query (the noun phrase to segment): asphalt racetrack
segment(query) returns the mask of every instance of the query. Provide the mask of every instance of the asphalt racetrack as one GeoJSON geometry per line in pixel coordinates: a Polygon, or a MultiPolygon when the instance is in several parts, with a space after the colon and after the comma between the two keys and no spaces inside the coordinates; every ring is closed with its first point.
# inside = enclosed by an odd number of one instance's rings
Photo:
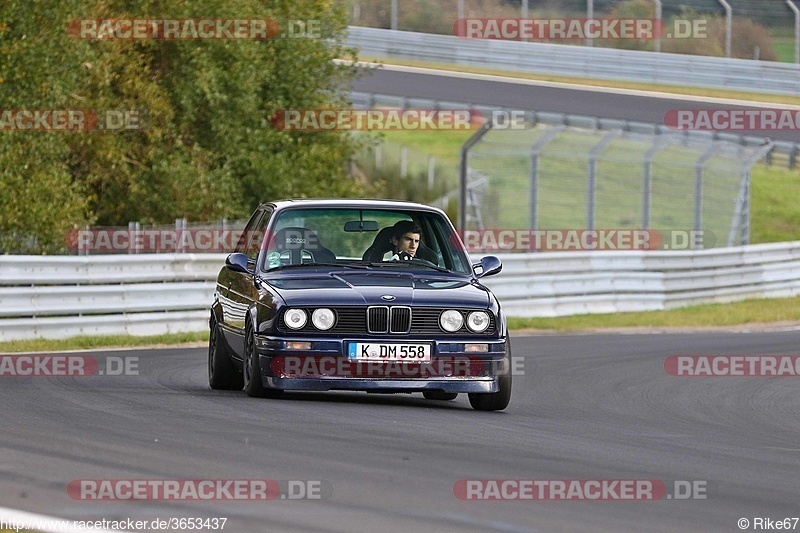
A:
{"type": "Polygon", "coordinates": [[[800,330],[750,333],[635,334],[513,336],[514,355],[519,358],[511,405],[503,412],[474,412],[463,395],[451,402],[427,401],[420,395],[368,395],[364,393],[290,393],[282,400],[251,399],[242,392],[211,391],[207,385],[205,348],[186,348],[90,352],[102,369],[111,357],[138,364],[138,375],[75,377],[1,377],[0,500],[3,506],[67,518],[100,520],[196,517],[227,517],[225,532],[501,531],[739,531],[737,520],[761,518],[781,519],[800,516],[800,403],[797,377],[674,377],[666,374],[663,361],[670,355],[794,355],[800,351],[800,330]],[[84,480],[270,480],[320,483],[293,486],[322,487],[314,499],[238,501],[85,500],[67,487],[84,480]],[[575,500],[462,500],[453,491],[467,480],[509,480],[661,480],[671,497],[655,501],[575,500]],[[700,487],[695,499],[678,499],[675,481],[700,487]]]}
{"type": "MultiPolygon", "coordinates": [[[[374,69],[362,69],[363,75],[352,83],[352,90],[379,94],[504,107],[510,109],[554,112],[660,124],[664,122],[666,113],[673,109],[709,110],[716,109],[755,109],[755,106],[770,107],[770,104],[734,105],[704,101],[700,97],[687,100],[677,96],[628,94],[611,89],[593,90],[576,86],[570,88],[531,84],[512,79],[494,78],[490,80],[474,79],[464,75],[432,70],[428,71],[412,72],[393,70],[396,66],[374,69]]],[[[736,131],[732,133],[767,137],[777,140],[800,141],[800,134],[797,129],[784,130],[756,131],[736,131]]]]}

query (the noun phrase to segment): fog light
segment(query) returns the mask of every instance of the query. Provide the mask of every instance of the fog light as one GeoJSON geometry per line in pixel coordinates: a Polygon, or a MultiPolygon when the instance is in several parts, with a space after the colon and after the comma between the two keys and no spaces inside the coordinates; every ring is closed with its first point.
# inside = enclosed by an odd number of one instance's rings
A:
{"type": "Polygon", "coordinates": [[[287,341],[285,344],[285,350],[311,350],[311,342],[287,341]]]}
{"type": "Polygon", "coordinates": [[[481,343],[466,343],[464,351],[468,353],[489,353],[489,345],[481,343]]]}

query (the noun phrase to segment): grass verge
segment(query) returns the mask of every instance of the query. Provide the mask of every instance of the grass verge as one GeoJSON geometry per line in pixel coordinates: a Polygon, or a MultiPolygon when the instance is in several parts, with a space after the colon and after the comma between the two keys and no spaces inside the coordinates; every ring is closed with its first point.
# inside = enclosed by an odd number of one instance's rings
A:
{"type": "Polygon", "coordinates": [[[186,343],[194,343],[208,340],[208,331],[201,332],[179,333],[148,336],[116,335],[102,336],[82,336],[63,339],[37,339],[0,342],[0,353],[31,352],[43,352],[69,350],[79,350],[99,348],[124,347],[144,347],[158,345],[174,345],[186,343]]]}
{"type": "Polygon", "coordinates": [[[763,324],[787,322],[800,322],[800,297],[793,298],[755,299],[732,303],[699,305],[663,311],[605,314],[579,315],[550,318],[509,318],[509,326],[511,330],[532,329],[565,332],[581,331],[597,329],[646,327],[647,328],[689,328],[726,327],[753,324],[763,324]]]}
{"type": "MultiPolygon", "coordinates": [[[[724,304],[708,304],[663,311],[609,314],[598,314],[548,318],[509,318],[509,329],[519,332],[532,329],[556,332],[574,332],[621,328],[664,328],[689,329],[739,326],[751,324],[777,324],[791,322],[800,322],[800,297],[770,299],[756,299],[724,304]]],[[[198,332],[139,337],[127,335],[84,337],[76,337],[60,340],[40,340],[12,341],[0,343],[0,353],[26,352],[30,351],[49,352],[98,348],[143,347],[205,342],[208,338],[208,332],[198,332]]]]}

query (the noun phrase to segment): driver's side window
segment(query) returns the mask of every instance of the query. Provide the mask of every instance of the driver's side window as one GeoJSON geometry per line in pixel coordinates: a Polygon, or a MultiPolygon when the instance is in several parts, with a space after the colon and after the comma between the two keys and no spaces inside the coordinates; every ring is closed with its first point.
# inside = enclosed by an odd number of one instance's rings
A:
{"type": "Polygon", "coordinates": [[[248,257],[248,261],[253,262],[257,260],[265,234],[265,230],[271,215],[271,210],[267,209],[263,209],[256,212],[246,226],[237,244],[235,251],[241,253],[245,253],[248,257]]]}

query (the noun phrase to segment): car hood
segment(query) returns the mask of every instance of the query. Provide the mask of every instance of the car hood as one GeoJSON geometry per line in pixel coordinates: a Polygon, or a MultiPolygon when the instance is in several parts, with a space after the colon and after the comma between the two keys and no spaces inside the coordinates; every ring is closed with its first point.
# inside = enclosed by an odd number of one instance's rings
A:
{"type": "Polygon", "coordinates": [[[295,274],[264,279],[284,300],[289,306],[300,306],[323,305],[332,306],[371,305],[446,306],[476,308],[488,308],[490,300],[489,291],[481,285],[473,284],[469,278],[414,273],[380,272],[328,272],[295,274]],[[395,297],[391,299],[383,297],[395,297]]]}

